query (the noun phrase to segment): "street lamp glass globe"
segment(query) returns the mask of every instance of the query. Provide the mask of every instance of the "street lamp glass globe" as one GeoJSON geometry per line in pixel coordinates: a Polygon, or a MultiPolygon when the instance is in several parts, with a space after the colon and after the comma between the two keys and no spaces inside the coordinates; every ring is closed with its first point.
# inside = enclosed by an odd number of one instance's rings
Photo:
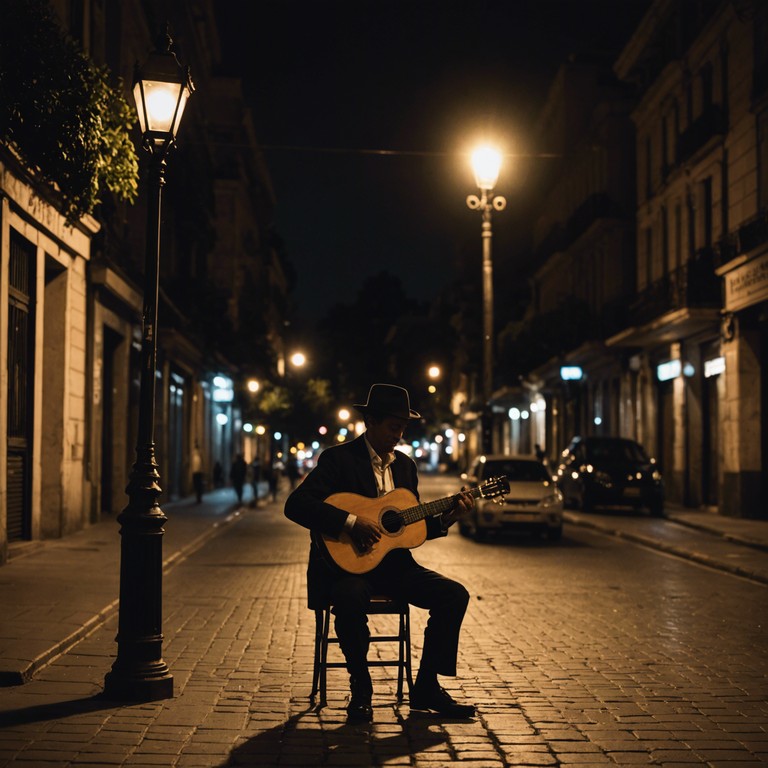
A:
{"type": "Polygon", "coordinates": [[[495,187],[499,174],[502,162],[502,156],[499,151],[489,146],[483,146],[475,150],[472,154],[471,160],[477,186],[482,190],[491,190],[495,187]]]}

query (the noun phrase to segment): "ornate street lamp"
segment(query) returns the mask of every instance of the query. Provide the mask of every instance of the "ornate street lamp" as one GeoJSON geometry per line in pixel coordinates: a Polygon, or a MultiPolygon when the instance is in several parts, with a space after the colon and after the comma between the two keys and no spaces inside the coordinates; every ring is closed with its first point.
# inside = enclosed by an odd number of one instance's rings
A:
{"type": "Polygon", "coordinates": [[[469,208],[475,210],[479,209],[482,214],[482,244],[483,258],[482,262],[483,282],[483,370],[482,382],[483,402],[483,452],[491,451],[490,401],[493,387],[493,298],[492,235],[492,227],[491,216],[492,210],[501,211],[506,207],[506,200],[503,196],[495,195],[493,191],[497,182],[502,160],[501,154],[493,148],[485,146],[474,151],[472,155],[472,164],[476,182],[480,195],[469,195],[466,201],[469,208]]]}
{"type": "Polygon", "coordinates": [[[194,90],[188,69],[180,65],[172,49],[172,41],[167,32],[143,68],[136,67],[134,89],[144,147],[150,154],[146,239],[142,351],[136,459],[127,485],[128,505],[117,518],[121,525],[121,551],[118,644],[117,656],[111,670],[105,677],[105,697],[122,700],[150,701],[173,697],[173,678],[162,656],[162,540],[166,519],[157,501],[161,491],[154,447],[155,389],[157,345],[161,193],[165,180],[166,157],[173,146],[187,99],[194,90]]]}

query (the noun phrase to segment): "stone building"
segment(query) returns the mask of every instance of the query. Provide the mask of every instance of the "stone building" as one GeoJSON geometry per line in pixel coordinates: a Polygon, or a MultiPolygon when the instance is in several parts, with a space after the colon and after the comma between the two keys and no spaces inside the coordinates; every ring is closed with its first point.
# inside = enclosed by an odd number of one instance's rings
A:
{"type": "MultiPolygon", "coordinates": [[[[132,207],[106,195],[93,215],[68,228],[55,195],[40,186],[7,147],[0,146],[0,374],[5,381],[0,394],[0,562],[39,539],[62,536],[121,510],[127,502],[125,488],[135,454],[142,317],[147,195],[143,152],[139,199],[132,207]]],[[[274,201],[271,186],[238,84],[224,74],[213,1],[146,3],[135,0],[99,1],[50,0],[59,21],[92,60],[122,79],[128,101],[135,63],[145,61],[167,19],[181,61],[190,66],[196,89],[184,114],[177,147],[170,155],[163,194],[155,436],[163,500],[191,494],[192,450],[198,445],[209,477],[216,459],[226,464],[242,449],[239,365],[228,352],[236,347],[231,338],[242,332],[264,335],[267,361],[285,310],[288,286],[283,277],[283,265],[269,235],[274,201]],[[246,327],[238,311],[255,285],[265,292],[259,328],[246,327]],[[206,339],[204,333],[221,320],[227,338],[206,339]],[[203,297],[223,297],[224,313],[203,297]],[[222,147],[229,141],[234,147],[224,158],[222,147]]]]}
{"type": "Polygon", "coordinates": [[[705,2],[692,4],[656,0],[614,65],[619,78],[636,84],[639,94],[633,117],[637,131],[637,293],[629,326],[608,340],[608,345],[632,352],[636,370],[624,377],[622,394],[631,394],[634,408],[646,428],[637,432],[657,455],[664,472],[668,498],[690,506],[711,506],[730,516],[765,516],[760,500],[768,467],[766,397],[766,272],[760,266],[766,251],[764,213],[768,201],[760,180],[765,174],[765,159],[760,152],[764,122],[764,78],[766,7],[760,3],[705,2]]]}
{"type": "MultiPolygon", "coordinates": [[[[528,450],[532,434],[545,434],[549,455],[562,448],[571,434],[617,434],[639,440],[662,466],[668,501],[736,516],[766,517],[763,499],[768,475],[768,226],[766,218],[768,207],[768,50],[768,7],[758,2],[654,0],[612,66],[617,79],[632,92],[631,110],[612,114],[632,117],[634,144],[619,141],[602,178],[610,197],[625,206],[635,199],[633,213],[614,217],[597,214],[576,239],[572,236],[580,202],[595,210],[590,189],[599,166],[560,162],[544,189],[562,189],[561,194],[541,196],[534,241],[538,243],[528,324],[541,326],[553,310],[564,334],[572,331],[565,308],[580,302],[591,328],[573,337],[564,352],[528,373],[518,411],[546,397],[528,426],[528,450]],[[584,190],[566,207],[563,198],[573,189],[584,190]],[[558,378],[560,366],[569,366],[568,375],[558,378]]],[[[556,131],[568,125],[568,156],[578,158],[579,135],[564,112],[568,101],[554,86],[543,114],[543,134],[561,151],[556,131]],[[564,114],[552,123],[556,133],[546,133],[546,116],[558,109],[564,114]]],[[[598,157],[607,145],[583,132],[583,147],[593,146],[598,157]]],[[[595,102],[594,118],[616,108],[618,101],[595,102]]],[[[576,101],[589,95],[583,84],[574,83],[576,101]]]]}

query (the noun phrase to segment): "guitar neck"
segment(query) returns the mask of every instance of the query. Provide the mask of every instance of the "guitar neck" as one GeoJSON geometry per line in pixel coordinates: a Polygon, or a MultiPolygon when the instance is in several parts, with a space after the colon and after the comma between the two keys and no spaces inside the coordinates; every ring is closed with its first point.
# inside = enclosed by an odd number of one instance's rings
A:
{"type": "MultiPolygon", "coordinates": [[[[456,496],[454,495],[414,506],[401,511],[403,522],[408,525],[423,519],[441,514],[452,508],[455,504],[456,496]]],[[[482,495],[482,489],[478,487],[470,489],[469,493],[476,499],[482,495]]]]}

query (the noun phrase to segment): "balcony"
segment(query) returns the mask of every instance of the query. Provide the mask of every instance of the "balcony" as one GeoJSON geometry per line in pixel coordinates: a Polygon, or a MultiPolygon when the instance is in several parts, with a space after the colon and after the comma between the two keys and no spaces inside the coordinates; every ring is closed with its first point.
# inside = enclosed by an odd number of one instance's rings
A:
{"type": "Polygon", "coordinates": [[[717,308],[721,306],[721,282],[714,272],[714,249],[706,248],[697,252],[695,258],[652,284],[639,294],[630,307],[630,314],[633,324],[642,325],[670,312],[687,308],[717,308]]]}

